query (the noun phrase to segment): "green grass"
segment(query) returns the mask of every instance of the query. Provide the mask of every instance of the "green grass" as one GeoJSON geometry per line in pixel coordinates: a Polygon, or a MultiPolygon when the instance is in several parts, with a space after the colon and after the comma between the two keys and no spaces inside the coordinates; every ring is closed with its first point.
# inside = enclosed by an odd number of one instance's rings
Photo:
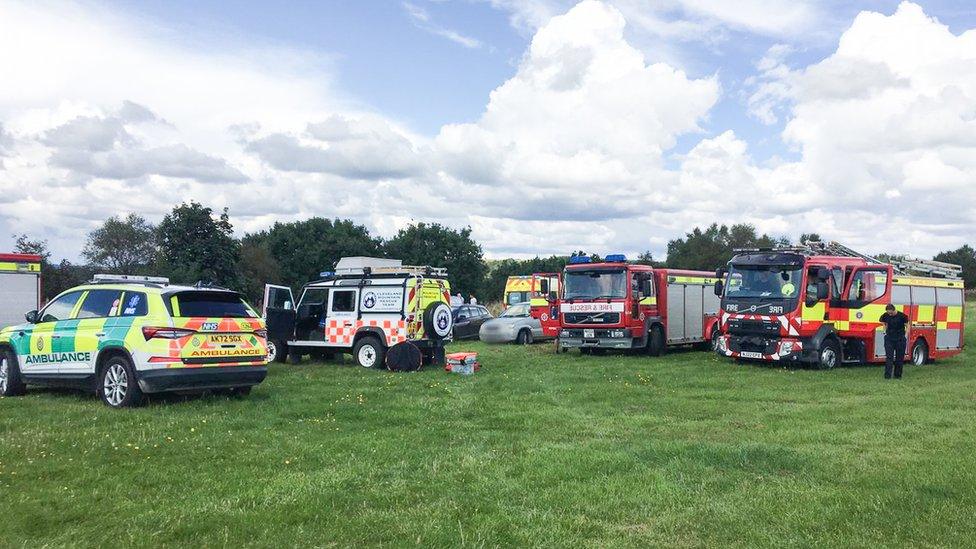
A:
{"type": "Polygon", "coordinates": [[[880,367],[847,367],[830,372],[738,365],[701,351],[674,352],[661,359],[631,356],[590,357],[553,353],[550,344],[524,348],[467,344],[454,347],[478,350],[485,369],[468,378],[430,369],[414,374],[380,373],[337,362],[274,367],[268,379],[247,398],[169,398],[132,411],[111,411],[90,395],[34,389],[24,398],[0,399],[0,545],[400,545],[577,546],[698,545],[971,546],[976,532],[976,376],[973,329],[969,330],[967,354],[922,368],[909,367],[902,382],[884,382],[880,367]]]}

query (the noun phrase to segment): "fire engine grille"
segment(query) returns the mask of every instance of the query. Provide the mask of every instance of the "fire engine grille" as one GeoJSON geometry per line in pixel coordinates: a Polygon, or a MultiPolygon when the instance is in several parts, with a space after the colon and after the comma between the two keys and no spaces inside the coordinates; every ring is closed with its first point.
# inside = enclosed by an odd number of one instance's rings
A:
{"type": "Polygon", "coordinates": [[[737,352],[755,352],[768,355],[775,354],[777,347],[777,341],[764,339],[759,337],[733,337],[730,341],[730,350],[737,352]]]}
{"type": "Polygon", "coordinates": [[[780,334],[780,325],[778,322],[763,320],[737,319],[730,319],[728,322],[728,333],[736,335],[756,335],[775,336],[780,334]]]}
{"type": "Polygon", "coordinates": [[[563,316],[565,324],[616,324],[620,322],[620,313],[566,313],[563,316]]]}

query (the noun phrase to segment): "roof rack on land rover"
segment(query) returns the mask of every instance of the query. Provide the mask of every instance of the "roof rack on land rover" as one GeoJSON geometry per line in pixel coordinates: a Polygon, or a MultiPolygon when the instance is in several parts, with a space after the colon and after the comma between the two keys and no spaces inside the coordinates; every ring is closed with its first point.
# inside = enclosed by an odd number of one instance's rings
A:
{"type": "Polygon", "coordinates": [[[136,275],[114,274],[95,274],[90,282],[93,284],[141,284],[151,286],[165,286],[169,285],[169,279],[165,277],[159,277],[136,275]]]}

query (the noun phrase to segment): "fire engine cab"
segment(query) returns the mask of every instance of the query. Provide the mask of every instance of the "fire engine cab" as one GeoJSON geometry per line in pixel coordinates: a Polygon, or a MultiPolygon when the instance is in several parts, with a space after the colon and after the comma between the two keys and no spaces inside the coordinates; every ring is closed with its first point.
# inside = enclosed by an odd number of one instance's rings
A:
{"type": "Polygon", "coordinates": [[[724,280],[715,285],[715,292],[721,295],[721,334],[716,347],[718,354],[729,357],[755,360],[812,363],[823,369],[830,369],[842,363],[876,363],[885,361],[883,324],[879,321],[889,302],[911,319],[907,334],[907,354],[915,365],[956,354],[962,351],[964,289],[959,266],[934,261],[906,260],[888,264],[836,243],[810,242],[803,246],[768,249],[737,250],[728,267],[716,273],[724,280]]]}
{"type": "Polygon", "coordinates": [[[714,273],[656,268],[628,263],[624,255],[607,255],[604,262],[593,263],[587,256],[573,256],[564,271],[561,296],[558,302],[560,329],[557,343],[561,350],[578,347],[584,353],[614,349],[641,349],[653,356],[662,354],[667,346],[707,342],[718,335],[716,328],[719,300],[711,289],[716,281],[714,273]]]}
{"type": "Polygon", "coordinates": [[[560,285],[560,273],[533,273],[532,275],[510,276],[506,281],[503,299],[504,308],[526,302],[530,302],[530,316],[539,320],[545,337],[554,338],[558,336],[559,328],[558,311],[553,312],[552,302],[557,301],[560,285]]]}
{"type": "Polygon", "coordinates": [[[445,269],[426,266],[406,266],[398,260],[364,257],[341,258],[333,272],[321,273],[322,279],[304,285],[296,305],[290,287],[267,285],[265,290],[264,311],[268,332],[268,360],[299,362],[303,354],[325,359],[337,353],[351,353],[357,364],[367,368],[384,368],[386,352],[399,344],[419,348],[424,363],[444,364],[444,345],[451,340],[453,324],[450,302],[450,287],[445,269]]]}

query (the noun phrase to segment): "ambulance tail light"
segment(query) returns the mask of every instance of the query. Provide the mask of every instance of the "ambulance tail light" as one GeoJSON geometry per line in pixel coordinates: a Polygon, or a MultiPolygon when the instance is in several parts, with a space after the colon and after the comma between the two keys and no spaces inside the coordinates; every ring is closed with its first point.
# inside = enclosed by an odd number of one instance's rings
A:
{"type": "Polygon", "coordinates": [[[147,326],[142,328],[142,330],[144,337],[147,341],[155,338],[170,339],[178,339],[192,335],[196,333],[194,330],[168,327],[151,327],[147,326]]]}

